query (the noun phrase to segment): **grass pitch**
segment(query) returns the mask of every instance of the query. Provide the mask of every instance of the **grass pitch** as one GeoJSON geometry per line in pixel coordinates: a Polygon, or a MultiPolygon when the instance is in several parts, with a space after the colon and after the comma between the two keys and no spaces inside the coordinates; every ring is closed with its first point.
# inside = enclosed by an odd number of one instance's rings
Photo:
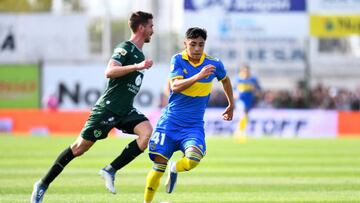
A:
{"type": "MultiPolygon", "coordinates": [[[[179,174],[178,183],[173,194],[166,194],[164,186],[165,176],[163,177],[154,202],[190,203],[251,202],[265,202],[270,203],[289,202],[360,202],[360,139],[248,139],[246,143],[237,144],[230,138],[222,137],[218,138],[210,137],[207,141],[207,154],[198,167],[192,171],[179,174]]],[[[99,141],[84,155],[72,161],[52,184],[45,195],[44,202],[55,203],[79,202],[84,203],[96,202],[103,203],[111,202],[124,203],[142,203],[146,175],[152,165],[146,153],[142,154],[134,161],[117,173],[116,180],[116,187],[118,192],[115,196],[105,190],[103,181],[97,173],[100,169],[113,160],[131,139],[111,137],[103,141],[99,141]]],[[[66,147],[75,140],[75,137],[35,137],[0,135],[0,203],[29,202],[30,196],[34,182],[44,175],[59,153],[66,147]]],[[[180,158],[182,154],[176,153],[173,158],[180,158]]]]}

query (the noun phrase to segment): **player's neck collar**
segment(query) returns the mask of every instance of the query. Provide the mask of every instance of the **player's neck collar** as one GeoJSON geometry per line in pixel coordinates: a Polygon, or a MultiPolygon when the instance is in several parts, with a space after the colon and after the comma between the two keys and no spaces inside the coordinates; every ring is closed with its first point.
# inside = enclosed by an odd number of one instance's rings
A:
{"type": "Polygon", "coordinates": [[[136,47],[138,51],[143,52],[142,49],[139,48],[136,44],[136,43],[131,40],[127,40],[136,47]]]}
{"type": "Polygon", "coordinates": [[[187,60],[192,66],[196,67],[202,64],[203,63],[206,56],[206,55],[203,51],[203,53],[198,63],[194,63],[190,61],[189,57],[186,50],[184,50],[181,52],[182,58],[182,59],[187,60]]]}

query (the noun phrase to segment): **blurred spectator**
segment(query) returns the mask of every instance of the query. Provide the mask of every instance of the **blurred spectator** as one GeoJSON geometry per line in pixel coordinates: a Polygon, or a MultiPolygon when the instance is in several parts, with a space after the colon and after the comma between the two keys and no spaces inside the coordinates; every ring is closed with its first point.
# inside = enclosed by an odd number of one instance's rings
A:
{"type": "Polygon", "coordinates": [[[296,109],[303,109],[308,107],[307,102],[305,96],[305,90],[303,88],[299,87],[297,88],[296,88],[292,95],[292,107],[296,109]]]}
{"type": "Polygon", "coordinates": [[[257,103],[255,105],[256,107],[261,108],[274,108],[276,105],[277,101],[274,100],[275,98],[274,92],[267,90],[268,91],[264,91],[260,93],[259,94],[259,98],[257,98],[257,103]]]}
{"type": "Polygon", "coordinates": [[[360,87],[356,90],[354,91],[356,92],[351,93],[351,102],[349,103],[351,103],[350,107],[351,105],[351,110],[355,110],[359,111],[360,109],[360,87]]]}
{"type": "MultiPolygon", "coordinates": [[[[255,106],[257,108],[275,108],[298,109],[327,109],[340,110],[344,111],[351,110],[360,111],[360,87],[353,92],[347,89],[336,88],[332,87],[326,87],[321,84],[317,84],[314,88],[310,89],[309,94],[309,98],[305,97],[305,90],[300,85],[294,90],[266,90],[257,95],[255,106]]],[[[210,107],[226,107],[226,97],[220,91],[216,90],[212,92],[209,104],[210,107]]]]}
{"type": "Polygon", "coordinates": [[[50,94],[47,98],[46,96],[44,103],[45,101],[45,105],[46,109],[53,111],[56,111],[58,108],[58,97],[54,94],[50,94]]]}
{"type": "Polygon", "coordinates": [[[213,90],[210,97],[208,106],[211,107],[227,107],[228,103],[225,95],[222,90],[213,90]]]}
{"type": "Polygon", "coordinates": [[[334,108],[334,105],[331,99],[329,91],[329,88],[325,88],[322,84],[318,84],[310,93],[310,97],[311,101],[310,104],[310,108],[330,109],[332,108],[334,108]]]}

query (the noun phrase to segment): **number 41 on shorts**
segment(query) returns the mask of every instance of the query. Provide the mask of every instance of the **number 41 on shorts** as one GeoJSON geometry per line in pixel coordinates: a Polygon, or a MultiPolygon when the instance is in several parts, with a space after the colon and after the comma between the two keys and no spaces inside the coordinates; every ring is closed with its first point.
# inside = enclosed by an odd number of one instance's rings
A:
{"type": "Polygon", "coordinates": [[[157,132],[156,132],[151,136],[150,140],[154,142],[156,144],[158,144],[160,141],[160,145],[163,145],[165,140],[165,133],[157,132]]]}

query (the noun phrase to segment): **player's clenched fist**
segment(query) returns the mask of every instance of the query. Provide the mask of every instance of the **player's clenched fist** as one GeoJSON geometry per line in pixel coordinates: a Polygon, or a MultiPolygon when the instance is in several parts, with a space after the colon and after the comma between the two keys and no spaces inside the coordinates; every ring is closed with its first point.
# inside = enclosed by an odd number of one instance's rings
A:
{"type": "Polygon", "coordinates": [[[145,59],[145,60],[138,64],[137,65],[138,70],[149,69],[151,66],[152,68],[153,62],[151,59],[145,59]]]}
{"type": "Polygon", "coordinates": [[[206,78],[215,72],[215,66],[210,64],[205,66],[204,66],[200,72],[198,74],[198,78],[201,79],[206,78]]]}

